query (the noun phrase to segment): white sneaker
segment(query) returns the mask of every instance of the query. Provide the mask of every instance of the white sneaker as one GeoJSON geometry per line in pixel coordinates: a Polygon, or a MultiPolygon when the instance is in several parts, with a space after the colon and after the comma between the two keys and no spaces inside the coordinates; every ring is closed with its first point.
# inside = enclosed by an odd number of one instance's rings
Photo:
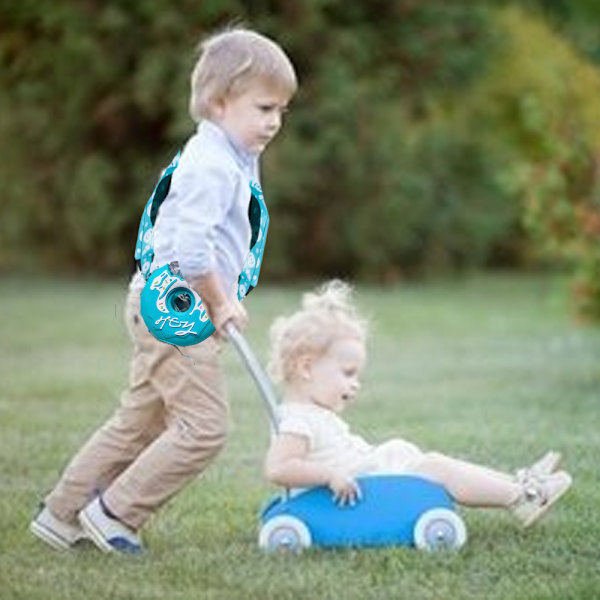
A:
{"type": "Polygon", "coordinates": [[[30,522],[29,529],[31,533],[54,548],[60,550],[67,550],[71,548],[79,541],[86,538],[86,534],[78,522],[72,523],[61,520],[54,516],[45,505],[41,505],[40,509],[34,519],[30,522]]]}
{"type": "Polygon", "coordinates": [[[108,515],[103,507],[100,495],[91,502],[78,514],[79,522],[92,541],[104,552],[114,552],[126,554],[139,554],[143,552],[142,544],[139,536],[131,529],[117,519],[108,515]]]}
{"type": "Polygon", "coordinates": [[[562,458],[561,453],[556,451],[549,451],[530,466],[516,471],[515,476],[518,482],[525,483],[529,480],[542,478],[549,475],[555,471],[559,465],[562,458]]]}
{"type": "Polygon", "coordinates": [[[521,522],[524,527],[529,527],[535,522],[561,497],[565,494],[572,484],[572,478],[566,471],[559,471],[538,479],[530,479],[523,484],[523,492],[521,496],[514,504],[511,509],[513,513],[521,522]]]}

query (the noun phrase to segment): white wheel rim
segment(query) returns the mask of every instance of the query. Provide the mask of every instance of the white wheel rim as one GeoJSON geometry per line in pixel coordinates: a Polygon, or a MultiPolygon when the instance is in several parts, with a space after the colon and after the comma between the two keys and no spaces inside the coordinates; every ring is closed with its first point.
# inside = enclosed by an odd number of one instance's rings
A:
{"type": "Polygon", "coordinates": [[[416,523],[414,531],[414,544],[419,550],[435,551],[458,550],[464,545],[467,539],[467,533],[465,525],[460,516],[454,511],[444,508],[438,508],[429,510],[423,513],[416,523]]]}
{"type": "Polygon", "coordinates": [[[260,529],[258,542],[261,549],[270,552],[276,551],[289,552],[300,552],[302,549],[310,547],[312,541],[309,529],[301,520],[295,517],[286,515],[280,515],[266,521],[260,529]]]}

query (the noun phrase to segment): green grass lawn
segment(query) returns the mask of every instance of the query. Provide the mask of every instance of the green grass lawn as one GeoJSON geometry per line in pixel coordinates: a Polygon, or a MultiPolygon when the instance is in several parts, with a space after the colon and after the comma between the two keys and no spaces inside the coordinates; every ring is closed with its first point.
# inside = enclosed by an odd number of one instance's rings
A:
{"type": "MultiPolygon", "coordinates": [[[[426,447],[508,470],[525,465],[550,447],[562,450],[575,481],[573,489],[538,526],[524,533],[504,511],[462,510],[470,538],[460,554],[432,556],[404,548],[343,551],[309,551],[300,556],[265,556],[256,547],[259,507],[276,491],[261,479],[261,463],[268,441],[267,419],[259,396],[231,349],[227,353],[233,428],[228,448],[202,478],[190,485],[150,522],[143,534],[148,551],[143,558],[129,559],[103,555],[88,545],[72,553],[55,553],[26,531],[38,499],[53,485],[63,465],[84,440],[111,412],[126,377],[130,342],[121,322],[125,283],[4,280],[0,292],[2,311],[0,421],[0,594],[1,600],[160,599],[341,599],[537,599],[600,598],[600,538],[598,461],[600,452],[600,331],[573,322],[562,279],[497,276],[470,278],[457,282],[379,288],[359,287],[359,304],[373,320],[368,363],[360,399],[345,416],[355,429],[374,442],[399,435],[426,447]]],[[[261,286],[246,302],[253,320],[246,334],[265,360],[268,326],[273,315],[296,308],[301,289],[261,286]]]]}

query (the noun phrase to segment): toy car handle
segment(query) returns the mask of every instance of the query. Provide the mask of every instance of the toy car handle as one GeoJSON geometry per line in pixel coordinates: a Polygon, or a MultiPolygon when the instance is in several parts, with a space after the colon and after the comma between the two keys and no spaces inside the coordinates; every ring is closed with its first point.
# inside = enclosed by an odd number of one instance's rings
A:
{"type": "Polygon", "coordinates": [[[268,376],[247,341],[237,328],[231,321],[225,324],[224,329],[230,342],[232,343],[250,374],[254,380],[265,403],[273,429],[277,434],[278,430],[278,415],[277,410],[278,402],[277,397],[272,384],[268,376]]]}

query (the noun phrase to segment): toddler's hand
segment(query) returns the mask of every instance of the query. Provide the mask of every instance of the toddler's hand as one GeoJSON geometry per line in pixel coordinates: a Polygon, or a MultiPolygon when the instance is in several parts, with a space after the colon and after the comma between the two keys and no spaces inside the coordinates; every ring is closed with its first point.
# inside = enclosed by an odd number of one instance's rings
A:
{"type": "Polygon", "coordinates": [[[353,477],[343,473],[334,473],[331,478],[328,484],[334,495],[334,501],[341,506],[348,505],[352,506],[361,499],[361,493],[359,485],[353,477]]]}

